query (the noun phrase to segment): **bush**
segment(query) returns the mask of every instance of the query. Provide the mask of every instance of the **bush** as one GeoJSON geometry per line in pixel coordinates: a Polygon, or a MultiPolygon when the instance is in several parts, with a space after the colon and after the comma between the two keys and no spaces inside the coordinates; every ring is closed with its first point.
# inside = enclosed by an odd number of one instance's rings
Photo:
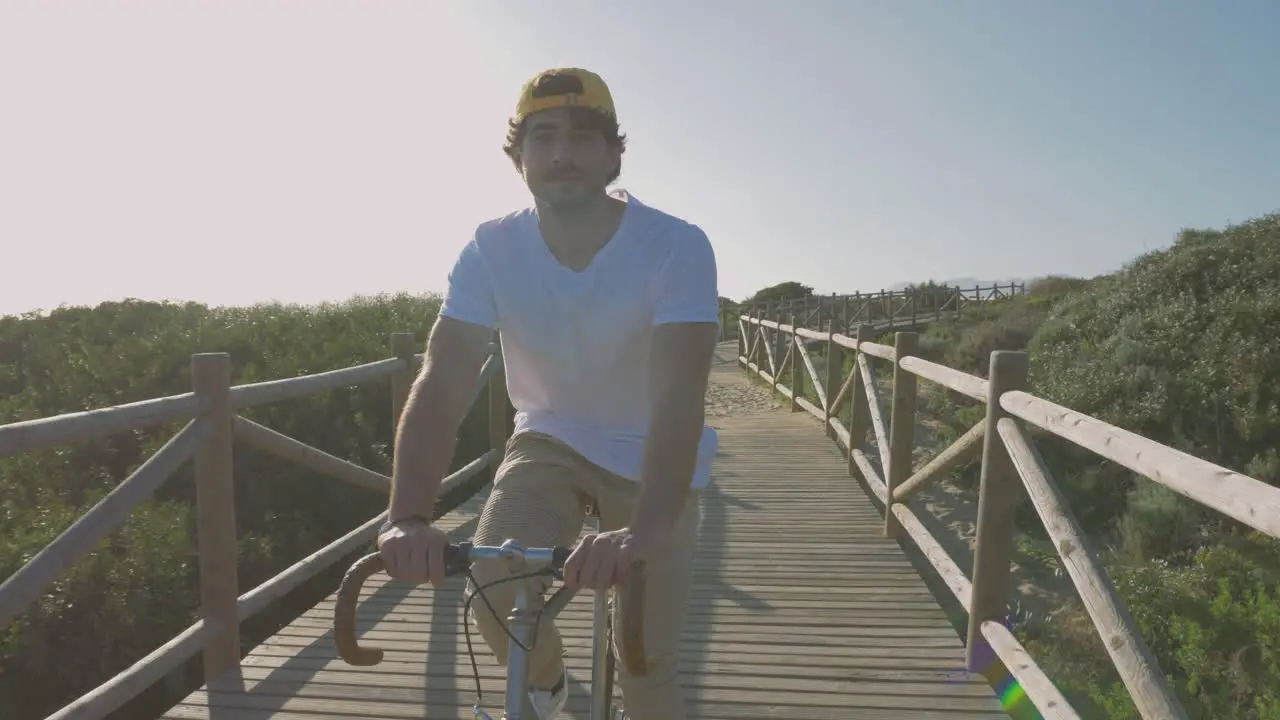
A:
{"type": "MultiPolygon", "coordinates": [[[[0,319],[0,424],[188,392],[190,354],[223,350],[231,355],[234,384],[241,384],[332,370],[388,357],[390,333],[410,330],[423,342],[438,309],[438,298],[396,295],[308,307],[265,304],[240,308],[211,308],[193,303],[117,302],[0,319]]],[[[72,565],[35,606],[0,632],[0,704],[15,717],[41,717],[101,683],[193,623],[199,603],[192,470],[189,463],[86,557],[72,565]]],[[[237,443],[234,467],[241,593],[253,587],[385,509],[386,496],[322,477],[237,443]]],[[[10,576],[167,441],[183,423],[0,458],[0,517],[6,532],[0,540],[0,578],[10,576]]],[[[247,410],[242,415],[340,457],[389,474],[392,436],[389,379],[247,410]]],[[[466,420],[454,465],[455,469],[487,448],[487,404],[481,402],[466,420]]]]}
{"type": "Polygon", "coordinates": [[[1057,299],[1072,293],[1087,289],[1092,281],[1087,279],[1056,275],[1049,275],[1030,282],[1027,287],[1027,294],[1033,298],[1042,298],[1057,299]]]}
{"type": "MultiPolygon", "coordinates": [[[[1184,231],[1171,248],[1143,255],[1117,274],[1096,281],[1059,301],[1029,344],[1033,392],[1051,400],[1204,459],[1274,484],[1280,475],[1274,440],[1280,436],[1280,289],[1280,215],[1271,215],[1220,231],[1184,231]]],[[[1117,551],[1108,556],[1115,581],[1158,660],[1194,718],[1278,718],[1280,689],[1280,599],[1275,592],[1280,544],[1258,536],[1220,514],[1056,438],[1040,442],[1041,451],[1084,528],[1117,551]]],[[[1103,649],[1085,632],[1066,632],[1076,625],[1063,621],[1057,631],[1044,629],[1063,684],[1090,697],[1096,711],[1108,717],[1137,717],[1123,689],[1097,671],[1103,649]]]]}
{"type": "Polygon", "coordinates": [[[1030,346],[1037,388],[1052,399],[1212,461],[1240,468],[1272,449],[1280,428],[1280,346],[1274,341],[1280,326],[1280,215],[1273,215],[1220,233],[1185,232],[1173,248],[1141,257],[1123,272],[1088,293],[1069,297],[1047,321],[1030,346]]]}
{"type": "MultiPolygon", "coordinates": [[[[1171,248],[1143,255],[1115,274],[1087,280],[1050,276],[1031,283],[1027,295],[974,308],[962,317],[936,324],[922,335],[920,352],[929,359],[984,377],[992,349],[1026,349],[1029,354],[1032,393],[1270,484],[1280,483],[1280,342],[1280,215],[1271,215],[1222,230],[1185,230],[1171,248]]],[[[1280,720],[1280,543],[1254,533],[1218,513],[1063,440],[1037,433],[1037,444],[1082,528],[1091,536],[1141,632],[1192,718],[1207,720],[1280,720]]],[[[1085,717],[1138,718],[1127,690],[1122,686],[1093,624],[1077,601],[1043,621],[1023,623],[1018,629],[1032,653],[1085,717]]],[[[982,404],[926,385],[921,388],[929,414],[946,425],[939,437],[948,442],[983,416],[982,404]]],[[[1044,529],[1029,502],[1019,504],[1020,543],[1029,548],[1044,529]]],[[[976,488],[980,463],[976,460],[956,471],[957,484],[976,488]]],[[[1018,559],[1043,571],[1050,565],[1024,548],[1018,559]]]]}
{"type": "MultiPolygon", "coordinates": [[[[1193,720],[1280,720],[1280,592],[1276,590],[1280,574],[1274,561],[1280,554],[1276,541],[1252,536],[1197,551],[1188,565],[1179,566],[1159,559],[1113,571],[1115,585],[1165,673],[1173,675],[1175,689],[1193,720]]],[[[1139,720],[1131,699],[1105,654],[1095,628],[1077,607],[1074,615],[1026,631],[1028,647],[1084,716],[1139,720]]]]}

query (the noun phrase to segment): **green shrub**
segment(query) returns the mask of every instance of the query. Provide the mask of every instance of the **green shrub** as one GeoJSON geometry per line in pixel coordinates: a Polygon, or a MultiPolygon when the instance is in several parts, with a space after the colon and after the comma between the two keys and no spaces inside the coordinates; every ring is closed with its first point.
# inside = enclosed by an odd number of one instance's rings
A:
{"type": "Polygon", "coordinates": [[[1056,275],[1049,275],[1027,283],[1027,294],[1033,298],[1046,298],[1055,300],[1072,293],[1081,291],[1089,287],[1091,280],[1073,277],[1056,275]]]}
{"type": "MultiPolygon", "coordinates": [[[[1185,231],[1169,249],[1144,255],[1113,275],[1086,280],[1050,277],[1031,283],[1026,296],[976,307],[963,316],[933,325],[921,337],[922,356],[983,377],[993,349],[1026,349],[1030,355],[1031,391],[1052,401],[1271,484],[1280,483],[1280,342],[1280,215],[1270,215],[1219,231],[1185,231]]],[[[1092,538],[1140,630],[1192,717],[1201,720],[1280,720],[1280,543],[1258,537],[1224,516],[1064,440],[1036,433],[1038,446],[1079,523],[1092,538]]],[[[1138,718],[1088,615],[1075,601],[1046,620],[1029,619],[1018,626],[1031,652],[1085,717],[1138,718]]],[[[924,404],[931,417],[945,424],[939,439],[949,442],[983,416],[983,406],[956,394],[925,387],[924,404]]],[[[1019,506],[1020,560],[1040,575],[1053,567],[1035,547],[1044,527],[1029,502],[1019,506]]],[[[980,462],[975,460],[956,471],[955,482],[976,489],[980,462]]]]}
{"type": "MultiPolygon", "coordinates": [[[[390,357],[389,334],[407,330],[423,342],[438,309],[438,298],[396,295],[308,307],[267,304],[237,308],[211,308],[193,303],[117,302],[0,319],[0,424],[182,393],[190,390],[190,354],[228,351],[235,385],[337,369],[390,357]]],[[[199,603],[192,466],[188,463],[85,558],[73,564],[36,605],[0,632],[0,704],[15,717],[41,717],[100,683],[170,639],[193,621],[199,603]]],[[[321,476],[236,443],[234,466],[241,592],[250,589],[385,509],[386,496],[321,476]]],[[[168,440],[183,423],[0,458],[0,579],[11,575],[168,440]]],[[[392,435],[389,379],[246,410],[242,415],[352,462],[389,474],[392,435]]],[[[454,469],[487,449],[487,403],[480,403],[464,423],[454,469]]]]}
{"type": "MultiPolygon", "coordinates": [[[[1162,670],[1173,676],[1175,690],[1193,720],[1280,720],[1280,593],[1276,588],[1280,576],[1273,558],[1280,557],[1276,541],[1251,535],[1199,550],[1188,565],[1178,566],[1159,559],[1113,571],[1115,585],[1162,670]]],[[[1077,606],[1073,612],[1024,632],[1028,647],[1084,716],[1138,720],[1139,716],[1128,693],[1105,654],[1096,631],[1077,606]]]]}
{"type": "MultiPolygon", "coordinates": [[[[1029,344],[1034,393],[1188,453],[1274,484],[1280,477],[1275,441],[1280,435],[1280,289],[1280,215],[1271,215],[1220,231],[1184,231],[1172,248],[1144,255],[1113,276],[1097,280],[1060,300],[1029,344]]],[[[1064,441],[1046,439],[1038,443],[1072,509],[1088,532],[1116,551],[1107,555],[1111,573],[1142,633],[1194,719],[1280,718],[1280,631],[1280,599],[1275,592],[1280,546],[1270,539],[1262,540],[1221,515],[1064,441]]],[[[1097,670],[1104,655],[1077,608],[1077,621],[1044,628],[1040,646],[1061,674],[1054,678],[1088,696],[1095,712],[1107,717],[1138,717],[1113,673],[1097,670]]]]}
{"type": "Polygon", "coordinates": [[[1215,462],[1242,468],[1256,457],[1272,450],[1280,426],[1280,346],[1274,341],[1280,328],[1280,215],[1272,215],[1220,233],[1186,231],[1171,249],[1144,255],[1110,281],[1089,292],[1071,296],[1059,305],[1030,346],[1037,389],[1054,400],[1215,462]]]}

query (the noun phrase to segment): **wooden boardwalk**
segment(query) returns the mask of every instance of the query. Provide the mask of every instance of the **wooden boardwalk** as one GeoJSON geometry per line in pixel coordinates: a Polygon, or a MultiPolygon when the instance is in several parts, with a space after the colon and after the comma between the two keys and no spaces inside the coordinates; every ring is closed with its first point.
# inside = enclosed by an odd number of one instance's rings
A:
{"type": "MultiPolygon", "coordinates": [[[[809,416],[777,409],[709,419],[722,432],[714,482],[702,499],[702,522],[689,621],[683,644],[686,691],[693,718],[902,719],[921,720],[1007,718],[986,681],[965,671],[962,642],[896,541],[884,538],[880,514],[846,471],[846,462],[809,416]]],[[[380,574],[367,583],[357,622],[363,639],[388,650],[381,665],[356,669],[338,660],[331,636],[332,595],[243,659],[240,674],[196,691],[162,716],[175,719],[324,718],[471,718],[476,689],[463,635],[461,578],[439,591],[388,582],[380,574]]],[[[570,697],[563,718],[587,718],[591,594],[582,592],[560,616],[570,675],[570,697]]],[[[474,630],[472,634],[487,711],[500,717],[503,674],[474,630]]],[[[481,497],[448,518],[459,540],[472,533],[481,497]]],[[[713,373],[715,383],[747,384],[728,351],[713,373]]]]}

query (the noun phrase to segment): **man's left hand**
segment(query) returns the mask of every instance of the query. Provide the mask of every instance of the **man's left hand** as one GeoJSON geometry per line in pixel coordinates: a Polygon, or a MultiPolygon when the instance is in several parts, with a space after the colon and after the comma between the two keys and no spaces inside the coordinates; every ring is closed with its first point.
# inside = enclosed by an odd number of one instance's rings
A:
{"type": "Polygon", "coordinates": [[[625,583],[629,570],[634,562],[647,560],[657,543],[633,532],[628,527],[617,530],[585,536],[568,558],[563,570],[565,585],[572,588],[602,589],[625,583]]]}

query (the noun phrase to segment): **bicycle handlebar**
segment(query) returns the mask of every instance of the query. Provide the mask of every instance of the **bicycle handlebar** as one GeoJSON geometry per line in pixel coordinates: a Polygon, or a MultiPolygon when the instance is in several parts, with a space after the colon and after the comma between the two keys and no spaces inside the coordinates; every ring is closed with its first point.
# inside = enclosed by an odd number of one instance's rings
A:
{"type": "MultiPolygon", "coordinates": [[[[359,666],[377,665],[383,659],[384,651],[376,647],[361,646],[356,638],[355,626],[356,604],[364,583],[374,574],[385,570],[385,562],[378,551],[356,560],[343,576],[336,595],[333,624],[335,642],[340,657],[349,664],[359,666]]],[[[562,569],[573,549],[564,547],[542,548],[522,548],[509,544],[498,546],[480,545],[464,542],[447,545],[444,549],[445,575],[450,577],[467,570],[475,559],[495,559],[551,566],[555,570],[562,569]]],[[[643,643],[645,578],[643,562],[636,562],[631,567],[620,599],[623,604],[623,661],[630,675],[643,678],[648,672],[643,643]]]]}

